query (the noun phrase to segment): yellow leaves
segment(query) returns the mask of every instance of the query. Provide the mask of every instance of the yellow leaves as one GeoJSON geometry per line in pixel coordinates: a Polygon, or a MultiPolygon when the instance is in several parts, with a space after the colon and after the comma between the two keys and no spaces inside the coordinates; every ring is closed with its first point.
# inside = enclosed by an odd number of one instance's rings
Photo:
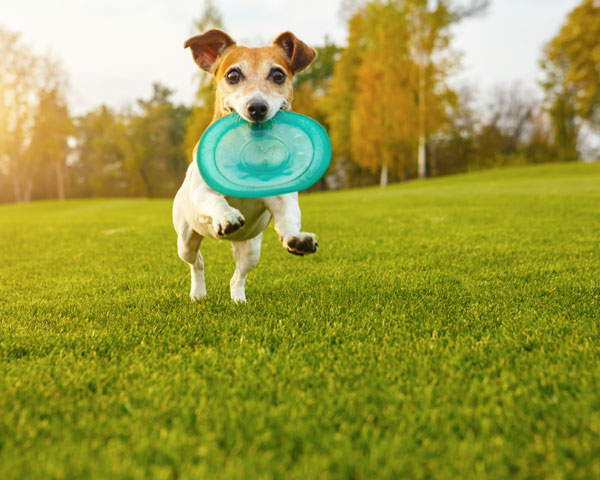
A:
{"type": "Polygon", "coordinates": [[[299,88],[294,91],[293,108],[294,111],[315,119],[321,123],[326,123],[326,111],[323,96],[317,92],[313,86],[309,83],[304,83],[299,88]]]}
{"type": "Polygon", "coordinates": [[[330,136],[334,153],[338,157],[350,157],[350,119],[354,104],[356,93],[356,72],[362,61],[362,52],[358,46],[360,39],[356,31],[360,29],[360,16],[355,16],[350,22],[349,46],[342,53],[334,68],[334,73],[328,94],[324,101],[324,106],[327,112],[327,119],[330,126],[330,136]]]}
{"type": "Polygon", "coordinates": [[[448,52],[448,27],[452,21],[443,1],[437,10],[430,10],[425,2],[415,1],[405,2],[369,2],[350,20],[349,42],[336,66],[327,103],[331,137],[335,155],[351,158],[358,167],[375,172],[384,166],[403,176],[407,170],[416,168],[416,152],[419,139],[439,130],[445,119],[445,108],[455,97],[443,82],[456,60],[448,52]]]}
{"type": "Polygon", "coordinates": [[[213,117],[213,110],[212,106],[208,107],[202,106],[197,107],[193,107],[192,111],[187,123],[184,139],[184,147],[186,159],[190,162],[193,160],[193,150],[206,128],[210,125],[213,117]]]}
{"type": "Polygon", "coordinates": [[[546,47],[544,53],[544,57],[541,63],[548,77],[545,87],[551,100],[555,102],[557,97],[569,92],[575,104],[576,113],[584,119],[593,121],[600,108],[600,44],[598,40],[600,36],[600,3],[592,0],[583,0],[581,4],[570,13],[560,31],[546,47]]]}
{"type": "Polygon", "coordinates": [[[417,132],[416,125],[417,106],[412,93],[411,74],[414,64],[407,60],[387,65],[386,54],[375,52],[364,60],[357,72],[357,94],[351,117],[351,146],[353,157],[359,166],[375,171],[382,165],[392,167],[399,162],[405,164],[411,161],[411,149],[403,155],[403,146],[411,143],[416,137],[417,132]]]}

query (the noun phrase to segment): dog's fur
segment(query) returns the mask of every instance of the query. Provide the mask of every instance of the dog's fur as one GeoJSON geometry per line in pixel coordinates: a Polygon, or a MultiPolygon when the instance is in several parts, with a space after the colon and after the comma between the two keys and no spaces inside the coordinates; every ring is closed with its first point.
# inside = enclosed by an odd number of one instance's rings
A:
{"type": "MultiPolygon", "coordinates": [[[[236,268],[230,283],[232,300],[245,303],[245,281],[249,272],[254,269],[259,261],[262,233],[272,217],[281,242],[288,252],[298,255],[314,253],[318,245],[314,234],[300,231],[301,219],[297,193],[259,199],[243,199],[224,196],[209,187],[201,176],[196,161],[197,145],[182,185],[175,196],[173,208],[173,223],[178,236],[177,244],[179,257],[191,267],[191,299],[195,300],[205,296],[204,263],[199,249],[204,238],[225,239],[232,242],[236,268]]],[[[216,98],[213,122],[234,111],[250,122],[256,119],[257,113],[251,109],[253,104],[261,106],[261,122],[270,119],[281,109],[290,109],[293,97],[292,84],[293,75],[307,67],[315,58],[316,52],[289,32],[280,34],[270,47],[252,48],[239,46],[225,33],[219,30],[212,30],[185,41],[185,48],[190,47],[195,61],[201,68],[214,76],[216,98]],[[280,74],[281,70],[285,76],[282,83],[280,74]],[[230,82],[232,78],[239,78],[236,83],[230,82]],[[237,70],[239,77],[231,71],[237,70]]]]}

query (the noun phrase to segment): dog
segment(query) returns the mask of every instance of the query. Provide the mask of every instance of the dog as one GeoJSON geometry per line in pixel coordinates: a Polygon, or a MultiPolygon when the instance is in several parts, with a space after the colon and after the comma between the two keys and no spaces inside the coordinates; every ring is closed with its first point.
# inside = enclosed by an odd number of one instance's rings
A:
{"type": "MultiPolygon", "coordinates": [[[[173,210],[173,222],[178,237],[177,242],[178,255],[191,268],[191,285],[190,298],[194,301],[206,296],[203,258],[199,250],[204,238],[224,239],[232,242],[236,268],[230,283],[231,298],[236,302],[246,302],[245,283],[248,274],[256,267],[260,256],[262,233],[273,217],[274,227],[284,248],[290,253],[300,256],[315,253],[318,246],[315,234],[301,231],[301,216],[297,192],[260,199],[236,198],[222,195],[208,186],[200,174],[196,159],[198,144],[195,146],[192,162],[188,168],[183,182],[174,199],[173,210]]],[[[190,48],[195,62],[203,70],[213,75],[216,94],[213,122],[235,111],[248,122],[260,122],[269,120],[281,109],[291,110],[293,95],[292,80],[294,75],[308,67],[316,57],[316,52],[289,32],[280,33],[271,46],[252,48],[237,45],[225,32],[214,29],[186,40],[183,48],[190,48]]]]}

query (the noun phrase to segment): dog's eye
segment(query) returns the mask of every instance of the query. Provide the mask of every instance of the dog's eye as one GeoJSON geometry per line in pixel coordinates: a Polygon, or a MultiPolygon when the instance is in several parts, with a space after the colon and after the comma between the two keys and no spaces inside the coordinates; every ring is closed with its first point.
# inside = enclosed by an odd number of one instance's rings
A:
{"type": "Polygon", "coordinates": [[[242,78],[242,75],[239,69],[233,69],[228,72],[227,71],[226,77],[227,81],[231,84],[235,84],[239,82],[242,78]]]}
{"type": "Polygon", "coordinates": [[[284,83],[286,79],[286,75],[285,74],[282,70],[278,68],[275,68],[271,70],[270,75],[271,80],[275,83],[280,85],[284,83]]]}

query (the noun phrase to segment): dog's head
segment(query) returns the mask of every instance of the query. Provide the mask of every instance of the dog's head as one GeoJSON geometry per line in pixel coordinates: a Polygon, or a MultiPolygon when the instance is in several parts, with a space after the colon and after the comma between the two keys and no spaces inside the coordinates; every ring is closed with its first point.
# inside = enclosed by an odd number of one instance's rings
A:
{"type": "Polygon", "coordinates": [[[248,121],[262,121],[269,120],[281,109],[290,109],[293,96],[292,81],[293,75],[305,69],[315,58],[316,52],[289,32],[284,32],[276,38],[272,45],[258,48],[251,48],[239,46],[225,33],[219,30],[210,30],[205,33],[191,38],[185,42],[184,47],[190,47],[195,61],[198,66],[214,76],[216,87],[216,118],[234,111],[248,121]]]}

